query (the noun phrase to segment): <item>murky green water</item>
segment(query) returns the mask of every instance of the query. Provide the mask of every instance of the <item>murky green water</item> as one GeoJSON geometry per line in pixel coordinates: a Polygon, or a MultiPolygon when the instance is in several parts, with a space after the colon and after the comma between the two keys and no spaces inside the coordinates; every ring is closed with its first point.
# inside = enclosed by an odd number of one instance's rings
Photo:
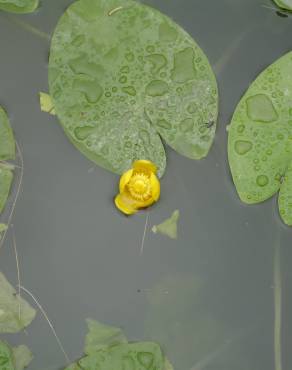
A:
{"type": "MultiPolygon", "coordinates": [[[[0,103],[7,109],[24,157],[24,177],[22,190],[13,221],[20,261],[22,284],[34,293],[48,313],[69,356],[73,360],[81,354],[86,328],[84,318],[91,317],[122,328],[131,340],[159,340],[177,370],[274,370],[274,248],[280,244],[283,307],[282,314],[283,328],[282,332],[283,370],[292,368],[291,346],[292,342],[290,313],[292,305],[291,230],[282,224],[276,211],[275,198],[261,205],[245,206],[239,201],[231,180],[226,155],[226,127],[241,96],[260,71],[291,48],[292,17],[284,18],[275,14],[273,3],[267,0],[145,0],[146,4],[153,5],[173,18],[191,34],[207,54],[218,78],[220,93],[220,117],[215,143],[207,159],[198,163],[184,158],[168,148],[168,169],[162,183],[162,200],[151,210],[142,256],[140,252],[146,217],[145,212],[127,219],[115,211],[112,200],[116,192],[117,177],[95,166],[80,154],[67,140],[55,118],[40,112],[37,92],[47,90],[47,64],[49,48],[48,37],[70,0],[44,0],[39,13],[27,16],[0,15],[0,103]],[[150,228],[167,218],[176,208],[181,212],[177,242],[154,234],[150,228]]],[[[64,366],[64,358],[45,320],[39,315],[26,334],[6,337],[12,343],[27,343],[36,357],[29,370],[55,370],[64,366]]],[[[12,282],[18,281],[11,232],[1,253],[0,268],[12,282]]]]}

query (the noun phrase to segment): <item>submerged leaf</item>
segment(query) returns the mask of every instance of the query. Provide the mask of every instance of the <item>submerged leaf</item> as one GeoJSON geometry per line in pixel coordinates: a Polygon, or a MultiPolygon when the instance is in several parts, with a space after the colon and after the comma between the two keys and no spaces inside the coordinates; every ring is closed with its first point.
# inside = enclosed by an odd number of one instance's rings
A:
{"type": "Polygon", "coordinates": [[[52,40],[49,67],[49,80],[50,92],[56,112],[65,131],[69,138],[82,153],[99,165],[111,171],[121,174],[131,167],[134,160],[147,159],[156,164],[161,177],[165,169],[166,161],[164,149],[160,136],[172,147],[181,154],[193,159],[199,159],[207,155],[214,138],[218,111],[218,97],[216,80],[206,56],[192,38],[180,27],[170,19],[156,10],[132,0],[80,0],[71,5],[60,20],[52,40]]]}
{"type": "Polygon", "coordinates": [[[3,10],[8,12],[17,13],[30,13],[36,10],[39,4],[39,0],[0,0],[0,10],[3,10]]]}
{"type": "Polygon", "coordinates": [[[177,211],[174,211],[171,217],[162,223],[158,225],[153,226],[152,231],[155,233],[160,233],[167,236],[172,239],[177,239],[177,223],[179,219],[180,214],[179,210],[175,210],[177,211]]]}
{"type": "Polygon", "coordinates": [[[19,297],[17,293],[10,283],[6,280],[5,276],[0,272],[0,333],[14,333],[18,332],[22,330],[30,324],[36,315],[36,311],[23,299],[19,297]]]}
{"type": "Polygon", "coordinates": [[[292,162],[292,104],[291,100],[292,88],[292,53],[290,52],[282,57],[259,75],[246,92],[236,109],[229,129],[228,146],[228,152],[229,162],[233,178],[238,194],[243,202],[251,204],[261,202],[273,196],[280,188],[279,206],[281,217],[286,224],[292,225],[292,194],[291,179],[292,173],[290,169],[292,162]]]}
{"type": "Polygon", "coordinates": [[[89,331],[85,339],[85,343],[84,354],[90,354],[99,350],[110,346],[119,344],[123,343],[127,343],[127,339],[123,334],[121,329],[105,325],[97,321],[90,319],[86,320],[88,327],[89,331]]]}
{"type": "Polygon", "coordinates": [[[15,366],[15,370],[22,370],[28,366],[31,362],[33,360],[33,356],[31,352],[28,347],[24,345],[21,345],[17,347],[12,348],[15,366]]]}
{"type": "Polygon", "coordinates": [[[274,0],[274,1],[279,7],[283,9],[292,10],[292,0],[274,0]]]}
{"type": "Polygon", "coordinates": [[[48,113],[52,115],[56,115],[53,103],[51,98],[49,94],[42,92],[39,93],[40,99],[40,103],[41,111],[48,113]]]}

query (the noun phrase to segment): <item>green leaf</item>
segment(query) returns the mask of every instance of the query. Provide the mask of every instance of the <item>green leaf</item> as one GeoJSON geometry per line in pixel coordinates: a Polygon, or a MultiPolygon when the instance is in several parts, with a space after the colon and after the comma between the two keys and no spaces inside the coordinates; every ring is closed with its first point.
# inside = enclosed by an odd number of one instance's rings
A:
{"type": "Polygon", "coordinates": [[[12,171],[7,168],[0,163],[0,213],[3,211],[9,195],[12,182],[13,178],[13,174],[12,171]]]}
{"type": "Polygon", "coordinates": [[[165,365],[164,369],[167,370],[174,370],[173,366],[172,365],[168,359],[166,357],[165,360],[165,365]]]}
{"type": "Polygon", "coordinates": [[[153,369],[160,370],[165,370],[165,359],[158,344],[150,342],[142,342],[140,343],[122,344],[108,348],[109,349],[99,351],[81,359],[79,362],[80,367],[85,370],[95,370],[102,367],[103,370],[110,370],[112,369],[119,370],[130,369],[128,370],[141,369],[149,370],[153,369]]]}
{"type": "Polygon", "coordinates": [[[215,133],[218,110],[218,96],[216,80],[206,56],[192,38],[180,27],[166,16],[155,10],[132,0],[80,0],[72,4],[61,18],[52,39],[49,66],[49,80],[50,92],[57,115],[68,137],[81,152],[100,166],[119,174],[130,168],[133,161],[137,159],[148,159],[155,163],[159,170],[159,176],[163,175],[166,165],[166,157],[160,136],[173,148],[181,154],[193,159],[199,159],[206,156],[211,146],[215,133]]]}
{"type": "Polygon", "coordinates": [[[283,9],[292,10],[292,0],[274,0],[274,1],[279,7],[283,9]]]}
{"type": "Polygon", "coordinates": [[[84,353],[89,354],[93,353],[101,349],[106,348],[110,346],[119,344],[123,343],[127,343],[127,339],[123,334],[121,329],[105,325],[97,321],[90,319],[86,320],[88,327],[89,331],[85,339],[85,344],[84,353]]]}
{"type": "Polygon", "coordinates": [[[15,366],[15,370],[22,370],[27,367],[31,362],[33,360],[33,356],[31,352],[28,347],[24,345],[21,345],[17,347],[12,348],[15,366]]]}
{"type": "Polygon", "coordinates": [[[169,238],[173,239],[177,239],[177,225],[180,215],[180,214],[179,210],[175,210],[177,211],[174,211],[171,217],[162,223],[158,225],[153,226],[152,231],[155,233],[159,233],[169,237],[169,238]]]}
{"type": "Polygon", "coordinates": [[[30,351],[26,346],[22,345],[19,346],[14,348],[10,348],[10,347],[6,342],[0,341],[0,369],[3,370],[23,370],[29,365],[32,360],[33,357],[30,351]]]}
{"type": "Polygon", "coordinates": [[[16,333],[22,330],[30,324],[35,317],[36,312],[24,299],[20,298],[15,290],[0,271],[0,333],[16,333]]]}
{"type": "Polygon", "coordinates": [[[8,345],[8,344],[2,341],[0,341],[0,369],[11,370],[15,370],[15,369],[13,361],[13,354],[11,349],[8,345]]]}
{"type": "Polygon", "coordinates": [[[52,115],[56,115],[52,100],[49,94],[41,92],[39,93],[40,99],[40,103],[41,111],[48,113],[52,115]]]}
{"type": "Polygon", "coordinates": [[[0,161],[7,160],[15,159],[15,142],[13,132],[10,125],[7,115],[3,108],[0,105],[0,161]]]}
{"type": "Polygon", "coordinates": [[[244,203],[252,204],[261,202],[271,197],[280,190],[279,206],[282,219],[287,225],[292,225],[292,199],[291,174],[290,170],[292,158],[292,103],[291,99],[292,89],[292,53],[290,52],[282,57],[260,74],[247,91],[237,107],[228,131],[228,152],[229,162],[233,178],[238,194],[244,203]]]}
{"type": "Polygon", "coordinates": [[[17,13],[30,13],[36,10],[39,4],[39,0],[0,0],[0,10],[3,10],[8,12],[17,13]]]}
{"type": "Polygon", "coordinates": [[[3,232],[7,230],[8,226],[5,224],[0,224],[0,234],[3,232]]]}

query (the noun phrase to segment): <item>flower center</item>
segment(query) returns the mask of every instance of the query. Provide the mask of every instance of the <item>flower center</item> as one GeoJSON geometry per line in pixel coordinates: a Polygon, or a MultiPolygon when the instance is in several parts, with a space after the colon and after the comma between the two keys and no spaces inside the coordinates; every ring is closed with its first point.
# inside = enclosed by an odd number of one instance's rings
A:
{"type": "Polygon", "coordinates": [[[142,173],[138,173],[134,174],[129,183],[128,186],[129,191],[132,197],[137,200],[147,200],[151,195],[151,187],[150,183],[149,178],[146,174],[142,173]]]}

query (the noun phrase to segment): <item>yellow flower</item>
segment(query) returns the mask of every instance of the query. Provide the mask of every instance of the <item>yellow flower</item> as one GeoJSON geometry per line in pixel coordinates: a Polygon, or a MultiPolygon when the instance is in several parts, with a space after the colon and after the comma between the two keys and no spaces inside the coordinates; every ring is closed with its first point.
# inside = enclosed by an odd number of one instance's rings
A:
{"type": "Polygon", "coordinates": [[[146,208],[157,202],[160,196],[160,183],[156,175],[157,169],[155,165],[151,162],[146,160],[139,160],[134,162],[133,168],[124,173],[121,177],[119,187],[120,192],[115,199],[115,204],[120,211],[128,215],[134,214],[140,209],[146,208]]]}

